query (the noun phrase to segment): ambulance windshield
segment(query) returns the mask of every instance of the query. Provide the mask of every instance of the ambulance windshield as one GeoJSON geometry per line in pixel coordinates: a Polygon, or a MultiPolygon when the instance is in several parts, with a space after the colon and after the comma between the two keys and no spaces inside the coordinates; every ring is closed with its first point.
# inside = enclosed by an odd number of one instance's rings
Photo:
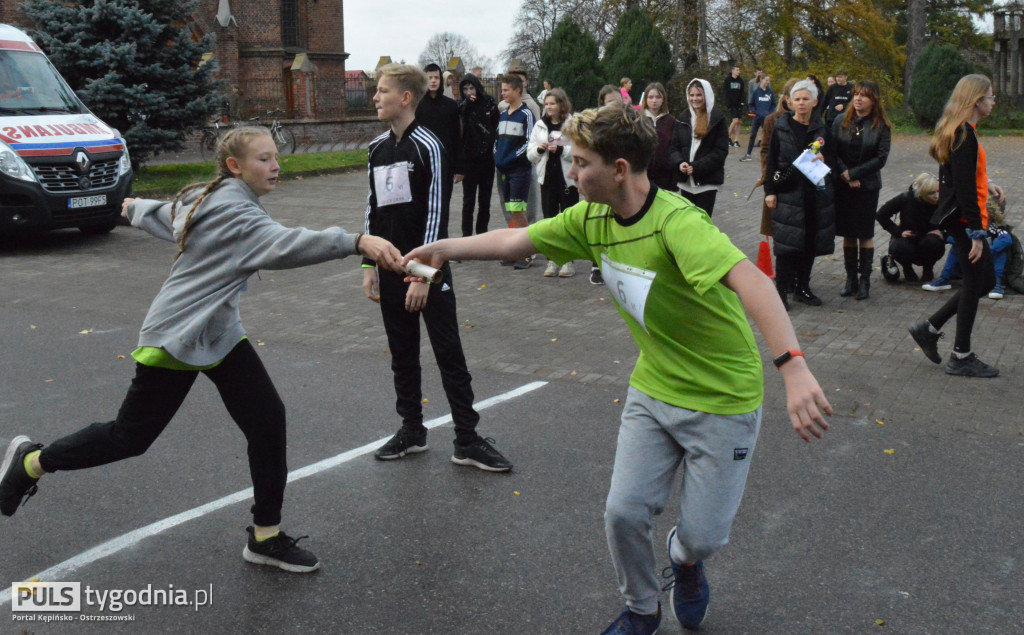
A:
{"type": "Polygon", "coordinates": [[[71,113],[85,112],[79,101],[60,77],[44,55],[35,52],[6,50],[0,50],[0,113],[9,114],[25,114],[30,115],[48,112],[71,113]]]}

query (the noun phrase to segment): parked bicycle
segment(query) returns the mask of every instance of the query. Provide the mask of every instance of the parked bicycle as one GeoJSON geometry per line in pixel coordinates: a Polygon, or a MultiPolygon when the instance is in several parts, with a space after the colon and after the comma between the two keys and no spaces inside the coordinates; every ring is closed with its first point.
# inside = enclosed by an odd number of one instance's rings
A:
{"type": "MultiPolygon", "coordinates": [[[[215,160],[217,144],[221,136],[230,129],[240,127],[244,123],[239,121],[225,122],[219,118],[203,128],[199,142],[201,156],[205,160],[215,160]]],[[[267,116],[275,117],[268,126],[271,135],[279,151],[284,154],[292,154],[296,151],[297,141],[294,133],[281,123],[275,116],[284,114],[283,110],[278,109],[267,111],[267,116]]],[[[259,117],[254,117],[245,122],[249,125],[264,125],[259,117]]]]}

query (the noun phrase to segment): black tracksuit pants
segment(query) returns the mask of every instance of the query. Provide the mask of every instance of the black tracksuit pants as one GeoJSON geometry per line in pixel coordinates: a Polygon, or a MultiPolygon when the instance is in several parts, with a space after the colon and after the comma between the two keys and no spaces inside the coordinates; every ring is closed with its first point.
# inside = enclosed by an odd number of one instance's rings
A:
{"type": "Polygon", "coordinates": [[[471,236],[474,232],[474,221],[473,217],[474,203],[478,204],[478,213],[475,225],[475,234],[481,234],[487,232],[490,215],[490,204],[495,176],[495,169],[493,161],[467,161],[464,169],[462,214],[461,227],[463,236],[471,236]]]}
{"type": "Polygon", "coordinates": [[[450,268],[446,263],[443,268],[443,282],[431,284],[425,309],[416,313],[405,310],[405,297],[408,284],[403,281],[403,277],[384,270],[378,270],[381,312],[391,354],[396,394],[396,409],[406,429],[417,434],[424,433],[422,406],[420,351],[420,316],[422,316],[441,376],[443,387],[451,409],[457,444],[465,444],[477,439],[476,427],[480,417],[473,407],[474,395],[458,329],[455,297],[450,268]]]}
{"type": "MultiPolygon", "coordinates": [[[[287,474],[285,408],[264,366],[248,340],[241,340],[217,367],[202,372],[213,381],[230,415],[246,437],[250,471],[254,489],[253,521],[258,526],[279,525],[287,474]]],[[[104,423],[94,423],[43,448],[39,463],[47,472],[84,469],[142,455],[159,436],[179,409],[200,371],[169,370],[137,364],[135,376],[115,420],[104,423]]],[[[181,480],[177,474],[171,485],[181,480]]]]}

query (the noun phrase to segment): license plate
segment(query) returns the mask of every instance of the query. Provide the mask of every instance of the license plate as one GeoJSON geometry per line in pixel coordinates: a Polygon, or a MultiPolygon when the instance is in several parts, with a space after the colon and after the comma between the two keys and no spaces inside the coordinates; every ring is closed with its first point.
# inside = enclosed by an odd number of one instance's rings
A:
{"type": "Polygon", "coordinates": [[[96,195],[98,196],[93,196],[73,198],[68,199],[68,209],[74,209],[106,205],[107,201],[107,195],[96,195]]]}

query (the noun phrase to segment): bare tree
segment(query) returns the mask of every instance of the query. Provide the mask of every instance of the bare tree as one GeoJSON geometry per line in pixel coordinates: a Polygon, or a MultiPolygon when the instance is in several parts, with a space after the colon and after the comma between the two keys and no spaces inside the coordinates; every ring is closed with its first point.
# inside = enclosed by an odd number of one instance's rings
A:
{"type": "Polygon", "coordinates": [[[444,32],[436,33],[429,38],[425,47],[418,59],[418,64],[422,67],[434,62],[445,69],[452,57],[459,57],[466,69],[471,69],[475,66],[481,66],[488,75],[493,71],[494,63],[492,59],[480,53],[469,41],[466,37],[457,33],[444,32]]]}
{"type": "Polygon", "coordinates": [[[600,0],[524,0],[522,5],[514,20],[514,32],[505,51],[501,54],[502,62],[507,65],[514,57],[522,60],[530,70],[537,71],[540,67],[540,50],[551,34],[557,24],[567,16],[572,18],[574,22],[590,32],[601,46],[610,37],[611,29],[607,29],[604,2],[600,0]]]}

